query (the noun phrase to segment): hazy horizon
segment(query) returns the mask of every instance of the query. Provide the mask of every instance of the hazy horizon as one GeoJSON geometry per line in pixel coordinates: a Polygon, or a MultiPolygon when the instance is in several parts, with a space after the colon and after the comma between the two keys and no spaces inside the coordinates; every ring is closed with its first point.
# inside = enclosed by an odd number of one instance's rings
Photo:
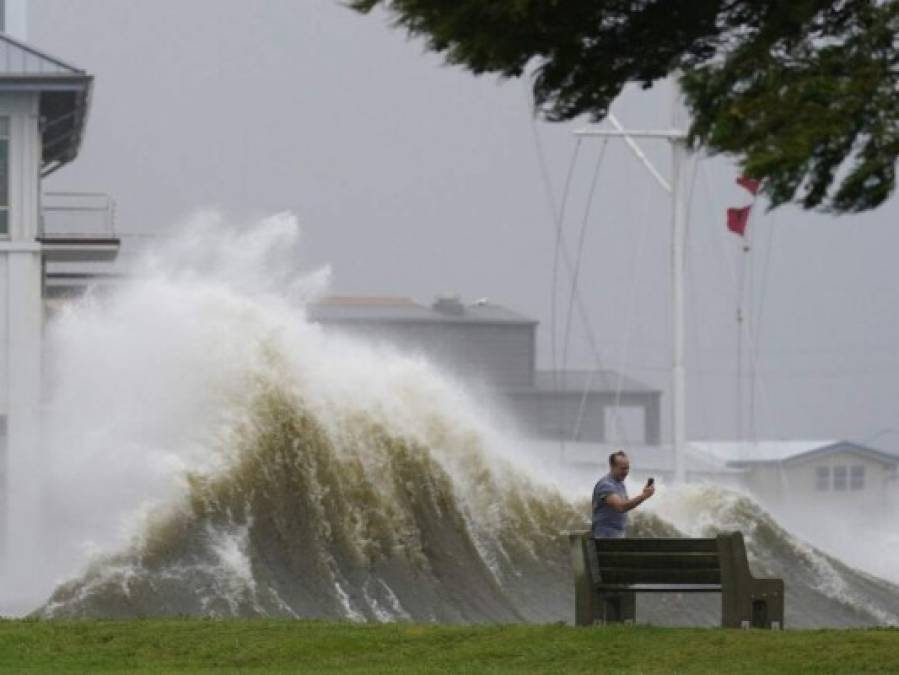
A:
{"type": "MultiPolygon", "coordinates": [[[[96,76],[87,133],[79,158],[46,181],[48,190],[103,190],[115,196],[121,233],[165,233],[200,208],[218,207],[230,221],[250,224],[261,215],[288,210],[300,217],[304,236],[302,268],[331,264],[336,293],[410,296],[425,303],[439,293],[454,292],[469,300],[484,297],[540,320],[539,366],[550,367],[550,292],[555,233],[533,134],[537,130],[557,204],[580,124],[533,123],[526,83],[480,77],[447,66],[377,14],[363,17],[330,0],[274,0],[259,6],[234,0],[140,3],[133,0],[32,0],[28,41],[96,76]]],[[[766,215],[760,203],[753,219],[752,285],[758,370],[755,435],[759,438],[846,438],[897,451],[899,300],[892,259],[899,242],[895,197],[875,212],[837,218],[787,207],[766,215]]],[[[588,225],[579,286],[601,349],[602,365],[666,390],[664,433],[668,436],[667,367],[670,356],[668,199],[624,146],[612,142],[605,152],[591,209],[586,200],[601,141],[582,143],[564,225],[571,250],[586,212],[588,225]]],[[[700,161],[692,202],[688,256],[688,431],[691,438],[733,438],[737,432],[736,299],[741,241],[724,228],[724,209],[747,203],[747,194],[733,184],[737,169],[721,158],[700,161]]],[[[669,126],[671,89],[663,85],[648,92],[630,90],[614,107],[628,127],[669,126]]],[[[574,317],[569,367],[594,367],[582,323],[574,317]]],[[[559,280],[557,329],[561,337],[570,284],[564,273],[559,280]]],[[[646,152],[666,175],[670,164],[665,148],[647,142],[646,152]]],[[[743,428],[748,429],[749,401],[743,405],[743,428]]]]}

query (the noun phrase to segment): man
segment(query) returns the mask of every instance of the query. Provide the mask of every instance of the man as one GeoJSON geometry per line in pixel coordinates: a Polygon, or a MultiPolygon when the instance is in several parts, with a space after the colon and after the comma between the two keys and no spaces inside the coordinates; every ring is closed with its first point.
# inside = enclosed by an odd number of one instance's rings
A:
{"type": "Polygon", "coordinates": [[[637,497],[629,500],[624,483],[629,471],[629,459],[622,450],[609,455],[610,472],[596,483],[593,493],[592,506],[593,521],[592,530],[593,538],[623,538],[626,534],[627,512],[635,508],[654,495],[654,485],[648,483],[637,497]]]}

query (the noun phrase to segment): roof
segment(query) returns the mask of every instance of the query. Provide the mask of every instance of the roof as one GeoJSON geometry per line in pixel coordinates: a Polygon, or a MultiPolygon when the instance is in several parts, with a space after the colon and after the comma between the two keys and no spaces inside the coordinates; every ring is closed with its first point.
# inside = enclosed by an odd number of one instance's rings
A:
{"type": "Polygon", "coordinates": [[[690,446],[717,457],[732,466],[746,466],[751,464],[774,463],[795,464],[828,455],[846,452],[863,456],[888,464],[899,464],[899,455],[872,448],[864,445],[847,441],[819,440],[809,441],[772,441],[750,442],[743,441],[717,442],[704,441],[700,442],[690,442],[690,446]]]}
{"type": "Polygon", "coordinates": [[[430,307],[418,303],[407,297],[334,296],[325,298],[307,307],[310,319],[323,323],[424,323],[509,324],[536,325],[536,321],[504,307],[485,301],[464,305],[457,299],[439,299],[430,307]],[[444,303],[444,309],[437,309],[444,303]]]}
{"type": "MultiPolygon", "coordinates": [[[[632,470],[641,474],[650,473],[674,473],[674,457],[671,445],[633,445],[581,442],[565,442],[564,447],[565,462],[578,465],[608,467],[608,454],[623,449],[630,457],[632,470]]],[[[686,453],[689,474],[740,475],[744,470],[731,466],[717,458],[689,446],[686,453]]],[[[545,451],[546,455],[558,454],[560,445],[559,440],[549,441],[545,440],[535,441],[528,439],[527,445],[545,451]]]]}
{"type": "Polygon", "coordinates": [[[80,148],[89,102],[92,77],[82,70],[47,54],[4,33],[0,33],[0,92],[38,92],[40,96],[40,115],[42,122],[42,174],[46,175],[74,158],[80,148]]]}
{"type": "Polygon", "coordinates": [[[504,393],[514,395],[533,396],[551,394],[571,394],[582,395],[586,392],[598,394],[614,394],[620,391],[621,395],[634,394],[661,396],[661,390],[612,370],[536,370],[534,374],[533,384],[505,388],[504,393]]]}
{"type": "Polygon", "coordinates": [[[0,76],[5,77],[11,75],[25,76],[70,75],[74,74],[83,75],[83,71],[18,40],[5,33],[0,33],[0,76]]]}
{"type": "Polygon", "coordinates": [[[559,391],[564,393],[603,392],[642,393],[661,393],[656,388],[612,370],[537,370],[534,377],[534,387],[542,391],[559,391]]]}

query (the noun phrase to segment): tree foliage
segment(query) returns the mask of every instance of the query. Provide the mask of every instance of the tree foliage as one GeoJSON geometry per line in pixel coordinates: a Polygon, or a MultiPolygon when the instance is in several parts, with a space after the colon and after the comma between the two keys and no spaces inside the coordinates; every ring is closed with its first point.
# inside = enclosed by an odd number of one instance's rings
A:
{"type": "Polygon", "coordinates": [[[692,116],[690,144],[736,157],[747,175],[760,179],[773,207],[794,200],[804,207],[843,212],[863,211],[880,205],[894,189],[899,148],[899,0],[760,0],[350,0],[350,6],[365,13],[380,5],[398,25],[425,39],[429,48],[470,71],[516,77],[534,70],[533,90],[538,110],[549,120],[562,121],[585,115],[600,121],[626,83],[637,82],[645,86],[676,73],[692,116]]]}

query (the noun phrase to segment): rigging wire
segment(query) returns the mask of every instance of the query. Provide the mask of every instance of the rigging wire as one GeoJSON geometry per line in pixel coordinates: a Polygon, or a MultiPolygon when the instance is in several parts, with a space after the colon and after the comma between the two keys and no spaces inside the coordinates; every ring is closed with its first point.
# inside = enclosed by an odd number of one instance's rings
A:
{"type": "MultiPolygon", "coordinates": [[[[631,331],[636,307],[636,282],[637,270],[644,251],[649,220],[643,213],[642,224],[631,262],[630,281],[630,298],[625,326],[625,333],[620,348],[619,366],[612,374],[617,375],[614,387],[614,396],[612,409],[614,422],[621,442],[629,451],[633,447],[622,419],[621,408],[621,398],[624,380],[623,369],[628,357],[631,331]]],[[[586,411],[587,397],[593,381],[593,373],[591,372],[582,394],[574,429],[575,438],[579,434],[586,411]]]]}
{"type": "Polygon", "coordinates": [[[742,440],[744,435],[743,422],[743,395],[744,391],[743,380],[743,354],[744,312],[743,303],[745,295],[747,268],[749,264],[749,246],[746,240],[749,230],[750,215],[747,220],[742,239],[739,243],[741,248],[741,254],[739,259],[736,298],[736,323],[737,327],[736,346],[736,403],[737,439],[742,440]]]}
{"type": "MultiPolygon", "coordinates": [[[[560,252],[564,245],[564,224],[565,214],[572,178],[577,162],[582,140],[578,138],[571,157],[564,185],[561,204],[557,211],[555,204],[551,204],[555,221],[556,232],[553,257],[551,289],[551,356],[553,372],[557,373],[558,350],[557,346],[558,282],[558,272],[560,252]]],[[[538,142],[539,162],[548,194],[552,194],[552,188],[549,178],[546,160],[542,150],[542,145],[538,142]]]]}
{"type": "MultiPolygon", "coordinates": [[[[647,203],[644,199],[642,203],[644,207],[643,219],[643,226],[640,232],[634,254],[631,260],[630,281],[630,288],[631,294],[625,324],[625,333],[619,357],[619,364],[617,370],[617,379],[613,407],[616,417],[620,415],[622,392],[623,394],[624,376],[623,371],[629,356],[630,343],[637,303],[637,272],[640,267],[640,262],[643,257],[650,219],[646,216],[645,209],[647,203]]],[[[622,432],[622,438],[626,446],[630,446],[626,433],[622,432]]]]}
{"type": "MultiPolygon", "coordinates": [[[[760,397],[760,401],[768,418],[771,422],[771,426],[776,426],[776,419],[771,408],[764,380],[759,373],[757,365],[756,356],[753,347],[753,337],[751,333],[746,336],[748,342],[750,358],[753,362],[754,370],[758,375],[758,382],[760,397]]],[[[734,263],[724,245],[723,237],[719,234],[713,237],[718,246],[720,257],[727,261],[727,269],[730,274],[732,283],[737,286],[737,274],[734,263]]],[[[703,166],[699,170],[700,181],[704,190],[707,203],[713,203],[711,197],[711,192],[708,186],[707,177],[703,166]]]]}
{"type": "MultiPolygon", "coordinates": [[[[539,136],[537,125],[533,115],[529,115],[533,140],[537,156],[540,173],[551,212],[555,231],[551,283],[550,322],[550,344],[553,390],[557,400],[560,391],[558,374],[557,319],[558,272],[560,251],[564,251],[567,258],[567,247],[564,241],[564,219],[572,178],[576,167],[582,140],[578,137],[572,152],[563,188],[561,204],[557,206],[545,154],[539,136]]],[[[563,427],[560,420],[560,435],[559,442],[561,456],[565,454],[565,440],[561,431],[563,427]]],[[[526,100],[528,94],[525,87],[526,100]]]]}
{"type": "MultiPolygon", "coordinates": [[[[568,353],[573,313],[573,305],[579,282],[587,229],[599,176],[609,139],[603,139],[595,166],[578,236],[574,269],[571,278],[571,283],[563,337],[562,360],[562,376],[564,381],[568,360],[568,353]]],[[[572,440],[577,440],[580,432],[580,410],[571,436],[572,440]]],[[[582,400],[585,399],[592,384],[592,370],[585,384],[582,400]]]]}
{"type": "Polygon", "coordinates": [[[609,139],[603,139],[595,166],[578,236],[573,274],[571,276],[571,285],[565,319],[562,348],[562,371],[564,372],[567,365],[573,309],[574,296],[578,286],[581,266],[586,239],[587,228],[600,172],[609,139]]]}
{"type": "MultiPolygon", "coordinates": [[[[555,202],[547,164],[537,128],[536,122],[533,115],[529,115],[532,132],[532,138],[534,142],[541,175],[545,190],[553,210],[553,218],[555,225],[557,246],[554,255],[558,255],[562,262],[565,270],[569,276],[573,274],[573,266],[565,240],[562,221],[558,217],[558,212],[554,206],[555,202]]],[[[603,360],[600,354],[597,341],[580,289],[576,287],[574,295],[575,305],[597,370],[601,372],[604,370],[603,360]]],[[[560,449],[564,455],[564,440],[563,431],[560,426],[560,449]]],[[[554,376],[554,385],[558,393],[558,381],[554,376]]],[[[620,423],[617,414],[615,414],[615,423],[620,423]]],[[[567,197],[567,189],[563,192],[567,197]]],[[[556,326],[552,326],[554,332],[556,326]]],[[[555,357],[553,361],[555,367],[555,357]]]]}
{"type": "MultiPolygon", "coordinates": [[[[746,305],[747,318],[745,328],[747,336],[751,338],[755,325],[756,317],[754,311],[754,304],[756,262],[754,252],[755,231],[759,228],[760,224],[750,229],[754,209],[752,209],[746,224],[744,254],[746,259],[748,282],[746,305]]],[[[749,376],[748,380],[749,392],[748,419],[748,434],[751,441],[757,442],[757,430],[755,422],[755,393],[756,369],[754,365],[756,360],[750,352],[749,357],[749,376]]],[[[750,205],[754,206],[757,198],[754,194],[750,205]]]]}
{"type": "MultiPolygon", "coordinates": [[[[741,309],[743,313],[739,327],[741,332],[749,332],[753,330],[754,323],[753,312],[754,258],[752,244],[756,227],[753,224],[752,209],[747,220],[742,243],[743,265],[745,277],[745,286],[744,293],[741,297],[741,309]]],[[[749,423],[744,432],[749,440],[754,440],[752,436],[753,432],[751,422],[753,415],[752,408],[753,404],[751,391],[748,400],[748,417],[749,423]]],[[[752,389],[752,381],[754,377],[751,355],[749,355],[748,372],[748,382],[750,390],[752,389]]],[[[741,388],[741,392],[745,393],[745,387],[740,377],[738,384],[741,388]]],[[[745,422],[741,416],[741,426],[745,422]]],[[[740,356],[742,365],[743,356],[741,352],[740,356]]]]}
{"type": "MultiPolygon", "coordinates": [[[[691,229],[694,193],[697,179],[699,164],[701,160],[697,157],[693,162],[686,202],[686,228],[685,267],[689,286],[695,289],[698,288],[691,258],[691,250],[693,259],[701,259],[698,254],[699,238],[691,235],[691,229]]],[[[693,408],[699,410],[705,439],[710,437],[710,428],[708,413],[705,405],[700,405],[693,408]]],[[[687,338],[693,337],[697,346],[697,355],[703,352],[702,340],[703,330],[688,331],[687,338]]],[[[697,315],[695,326],[702,326],[701,314],[702,308],[702,302],[693,302],[692,306],[697,315]]],[[[706,400],[703,378],[697,375],[696,380],[700,400],[706,400]]],[[[692,367],[686,372],[698,374],[692,367]]],[[[697,294],[693,293],[694,300],[697,294]]]]}
{"type": "Polygon", "coordinates": [[[760,347],[761,330],[762,326],[761,322],[761,318],[763,314],[767,292],[767,285],[771,261],[771,254],[776,231],[776,212],[771,212],[770,217],[769,233],[767,243],[763,267],[762,280],[758,305],[756,312],[757,319],[755,337],[755,344],[760,347]]]}
{"type": "MultiPolygon", "coordinates": [[[[755,319],[753,324],[755,327],[754,342],[756,350],[761,348],[761,330],[764,307],[767,291],[767,284],[769,275],[772,245],[776,229],[776,218],[773,212],[769,218],[767,244],[763,261],[760,295],[757,308],[753,310],[755,319]]],[[[755,377],[750,382],[750,424],[754,437],[756,436],[755,403],[755,377]]]]}

